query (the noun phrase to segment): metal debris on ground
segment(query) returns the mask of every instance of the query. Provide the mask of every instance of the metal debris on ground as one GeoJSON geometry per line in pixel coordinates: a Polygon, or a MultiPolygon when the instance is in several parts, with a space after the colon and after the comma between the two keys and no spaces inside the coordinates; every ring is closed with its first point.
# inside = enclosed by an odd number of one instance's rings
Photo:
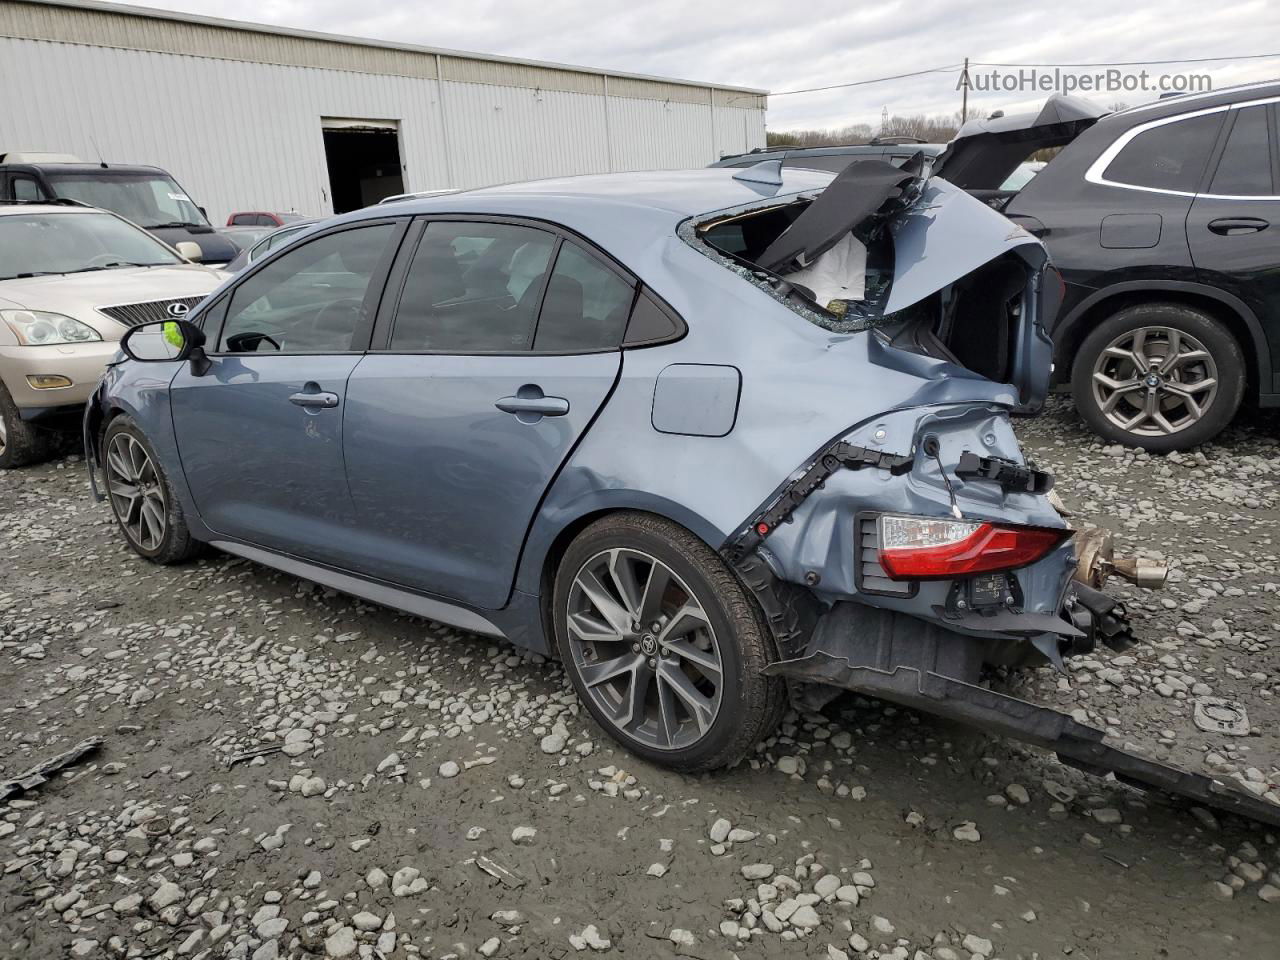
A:
{"type": "Polygon", "coordinates": [[[1193,717],[1195,725],[1202,731],[1232,736],[1246,736],[1251,732],[1246,708],[1238,702],[1216,697],[1207,696],[1195,699],[1193,717]]]}
{"type": "Polygon", "coordinates": [[[517,889],[525,885],[526,880],[506,867],[485,856],[476,857],[476,864],[483,871],[496,879],[509,888],[517,889]]]}
{"type": "Polygon", "coordinates": [[[50,775],[68,766],[102,746],[105,741],[100,737],[90,737],[78,743],[70,749],[37,764],[12,779],[0,781],[0,802],[13,795],[20,794],[43,784],[48,781],[50,775]]]}
{"type": "Polygon", "coordinates": [[[227,769],[230,769],[238,763],[256,758],[260,756],[265,756],[277,753],[282,752],[283,748],[283,744],[277,744],[253,748],[230,756],[226,762],[227,769]]]}

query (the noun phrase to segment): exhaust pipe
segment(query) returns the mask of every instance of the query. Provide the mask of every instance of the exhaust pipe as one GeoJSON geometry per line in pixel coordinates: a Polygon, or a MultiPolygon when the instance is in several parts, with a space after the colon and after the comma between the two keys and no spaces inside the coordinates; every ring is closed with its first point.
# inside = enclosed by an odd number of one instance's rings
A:
{"type": "Polygon", "coordinates": [[[1134,557],[1115,555],[1113,534],[1104,528],[1090,528],[1075,533],[1077,565],[1073,579],[1095,590],[1101,590],[1111,574],[1117,575],[1137,586],[1146,589],[1156,589],[1165,586],[1168,573],[1167,565],[1134,557]]]}
{"type": "Polygon", "coordinates": [[[1168,571],[1167,565],[1132,557],[1116,557],[1111,560],[1111,566],[1114,573],[1138,587],[1149,589],[1158,589],[1163,587],[1167,581],[1168,571]]]}

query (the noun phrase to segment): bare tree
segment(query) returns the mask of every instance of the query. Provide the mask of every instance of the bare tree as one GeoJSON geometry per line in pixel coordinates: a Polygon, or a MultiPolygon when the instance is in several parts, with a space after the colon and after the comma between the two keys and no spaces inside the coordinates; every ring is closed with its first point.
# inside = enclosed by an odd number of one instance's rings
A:
{"type": "Polygon", "coordinates": [[[880,136],[885,137],[913,137],[929,142],[945,143],[954,137],[961,124],[960,113],[930,116],[921,114],[908,116],[892,115],[885,120],[880,136]]]}
{"type": "Polygon", "coordinates": [[[785,131],[771,131],[767,133],[767,143],[771,146],[816,146],[865,144],[876,137],[914,137],[928,142],[945,143],[953,137],[960,124],[959,113],[935,116],[921,115],[891,115],[883,117],[878,131],[872,124],[860,123],[839,128],[819,129],[797,129],[785,131]]]}
{"type": "Polygon", "coordinates": [[[805,147],[867,143],[875,134],[870,124],[855,124],[846,127],[827,129],[800,129],[767,133],[767,143],[771,146],[801,146],[805,147]]]}

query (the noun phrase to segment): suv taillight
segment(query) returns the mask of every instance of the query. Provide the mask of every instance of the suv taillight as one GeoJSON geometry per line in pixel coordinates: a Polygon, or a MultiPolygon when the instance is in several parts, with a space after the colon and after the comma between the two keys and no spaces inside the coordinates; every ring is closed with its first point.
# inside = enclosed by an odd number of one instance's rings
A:
{"type": "Polygon", "coordinates": [[[892,580],[922,580],[939,579],[1012,569],[1036,562],[1071,535],[1071,530],[1063,528],[1047,528],[910,516],[884,515],[879,518],[879,562],[892,580]]]}

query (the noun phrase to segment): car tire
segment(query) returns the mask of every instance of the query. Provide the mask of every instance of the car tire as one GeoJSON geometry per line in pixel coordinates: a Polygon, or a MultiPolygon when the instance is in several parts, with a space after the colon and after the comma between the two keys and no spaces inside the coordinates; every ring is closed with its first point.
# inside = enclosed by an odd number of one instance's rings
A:
{"type": "Polygon", "coordinates": [[[1197,309],[1177,303],[1147,303],[1128,307],[1107,318],[1085,338],[1073,361],[1072,390],[1078,412],[1093,431],[1106,440],[1155,452],[1184,450],[1206,442],[1218,435],[1233,418],[1243,400],[1246,370],[1242,349],[1231,333],[1212,317],[1197,309]],[[1146,368],[1140,368],[1136,359],[1140,346],[1146,368]]]}
{"type": "Polygon", "coordinates": [[[6,386],[0,381],[0,469],[11,469],[38,463],[49,458],[56,446],[53,434],[22,419],[18,408],[6,386]]]}
{"type": "Polygon", "coordinates": [[[553,617],[558,651],[578,695],[596,721],[628,750],[651,762],[683,772],[700,772],[732,765],[775,728],[785,709],[785,685],[778,679],[761,673],[774,658],[768,629],[749,594],[719,556],[689,531],[661,517],[631,512],[611,515],[591,524],[572,542],[561,560],[555,580],[553,617]],[[620,625],[606,619],[596,593],[606,590],[615,621],[637,611],[642,615],[620,625]],[[651,589],[645,602],[645,586],[666,582],[666,590],[651,589]],[[644,697],[635,696],[637,681],[644,682],[644,697]],[[625,661],[631,668],[618,672],[616,665],[625,661]],[[625,583],[631,600],[623,601],[625,583]]]}
{"type": "Polygon", "coordinates": [[[133,419],[127,415],[119,415],[108,423],[102,435],[101,458],[106,496],[118,526],[128,546],[141,556],[157,564],[166,565],[181,563],[204,552],[206,546],[192,536],[186,523],[181,501],[176,495],[172,483],[148,439],[133,419]]]}

